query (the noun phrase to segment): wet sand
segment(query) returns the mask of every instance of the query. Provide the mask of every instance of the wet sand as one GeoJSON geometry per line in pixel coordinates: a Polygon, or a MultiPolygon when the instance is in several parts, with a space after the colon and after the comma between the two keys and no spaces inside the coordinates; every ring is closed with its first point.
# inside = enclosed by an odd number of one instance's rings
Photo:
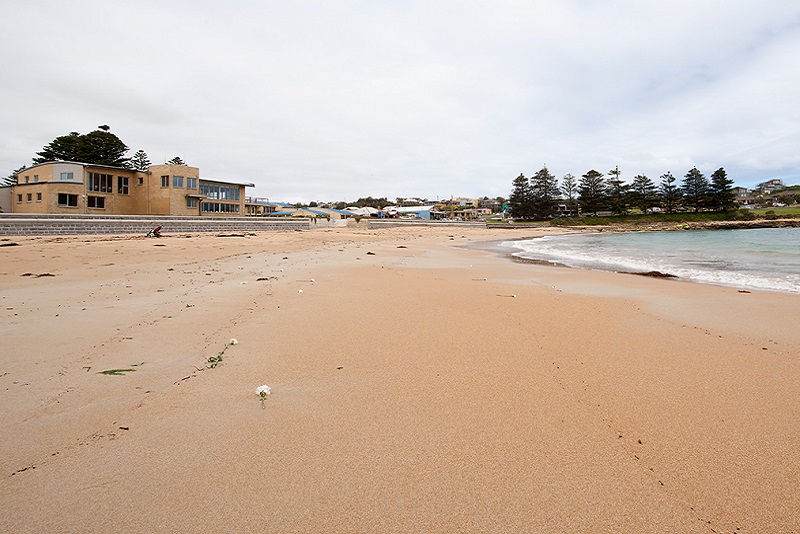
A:
{"type": "Polygon", "coordinates": [[[0,310],[3,314],[0,365],[0,530],[8,532],[304,531],[563,531],[788,532],[800,530],[800,333],[800,297],[776,293],[752,292],[668,280],[512,262],[481,243],[559,230],[495,230],[444,228],[383,229],[339,228],[237,237],[188,235],[149,239],[130,237],[8,238],[20,246],[0,248],[0,310]],[[263,410],[255,389],[263,383],[273,388],[263,410]],[[116,376],[100,372],[131,368],[116,376]]]}

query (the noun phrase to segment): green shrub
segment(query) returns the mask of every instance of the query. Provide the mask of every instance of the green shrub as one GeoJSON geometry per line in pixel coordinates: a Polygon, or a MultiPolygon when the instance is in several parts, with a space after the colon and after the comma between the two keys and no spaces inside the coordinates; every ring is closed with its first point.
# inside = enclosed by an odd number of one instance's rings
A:
{"type": "Polygon", "coordinates": [[[745,208],[742,208],[738,210],[737,215],[737,219],[744,220],[754,220],[756,217],[754,213],[750,210],[745,208]]]}

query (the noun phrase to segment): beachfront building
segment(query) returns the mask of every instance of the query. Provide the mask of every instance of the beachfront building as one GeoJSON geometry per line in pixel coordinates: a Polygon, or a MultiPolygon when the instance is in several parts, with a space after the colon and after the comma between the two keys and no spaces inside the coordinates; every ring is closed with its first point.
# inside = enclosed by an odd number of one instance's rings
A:
{"type": "Polygon", "coordinates": [[[182,165],[163,164],[150,166],[147,171],[74,162],[57,161],[36,165],[26,169],[18,175],[16,185],[11,186],[10,212],[15,213],[51,214],[142,215],[183,215],[187,216],[208,215],[238,216],[245,214],[245,187],[254,187],[253,183],[240,183],[200,178],[199,168],[182,165]]]}

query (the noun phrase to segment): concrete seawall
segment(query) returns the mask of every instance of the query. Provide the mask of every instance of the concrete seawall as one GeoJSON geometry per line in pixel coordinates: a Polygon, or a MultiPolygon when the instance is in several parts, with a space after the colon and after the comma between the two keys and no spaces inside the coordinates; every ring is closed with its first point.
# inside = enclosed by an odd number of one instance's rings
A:
{"type": "Polygon", "coordinates": [[[261,217],[194,217],[118,216],[66,215],[40,215],[0,214],[0,235],[7,236],[126,234],[146,233],[158,226],[162,226],[161,233],[192,232],[243,232],[307,230],[311,227],[309,219],[292,219],[261,217]]]}

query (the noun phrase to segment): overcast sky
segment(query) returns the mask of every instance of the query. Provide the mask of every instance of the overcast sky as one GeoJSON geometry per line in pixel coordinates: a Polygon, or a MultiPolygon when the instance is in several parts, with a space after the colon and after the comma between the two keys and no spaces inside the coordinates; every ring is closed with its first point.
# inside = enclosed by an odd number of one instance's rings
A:
{"type": "Polygon", "coordinates": [[[178,155],[208,178],[257,184],[247,194],[285,201],[354,200],[361,196],[407,197],[507,196],[517,174],[531,175],[545,165],[559,178],[568,172],[578,177],[593,168],[604,173],[618,165],[625,181],[643,173],[657,182],[667,170],[680,178],[694,165],[707,175],[722,166],[738,185],[751,186],[770,177],[800,184],[800,2],[783,0],[709,0],[347,1],[109,1],[6,1],[0,9],[0,67],[4,75],[0,90],[0,175],[6,176],[56,137],[74,131],[86,133],[105,123],[134,151],[144,149],[155,164],[178,155]]]}

